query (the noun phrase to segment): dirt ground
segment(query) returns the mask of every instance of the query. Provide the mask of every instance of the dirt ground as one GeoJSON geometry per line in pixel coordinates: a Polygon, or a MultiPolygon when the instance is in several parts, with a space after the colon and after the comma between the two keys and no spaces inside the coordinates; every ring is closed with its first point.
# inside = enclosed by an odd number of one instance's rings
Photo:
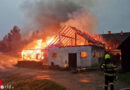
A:
{"type": "MultiPolygon", "coordinates": [[[[32,69],[24,68],[12,67],[14,68],[0,70],[0,80],[2,80],[6,82],[13,82],[21,80],[34,79],[48,79],[53,81],[67,88],[67,90],[103,90],[104,82],[104,78],[102,73],[98,71],[86,72],[74,74],[68,71],[58,71],[54,70],[56,71],[48,70],[42,70],[32,69]]],[[[118,81],[116,82],[115,83],[115,90],[120,90],[121,88],[125,88],[128,86],[118,81]]]]}

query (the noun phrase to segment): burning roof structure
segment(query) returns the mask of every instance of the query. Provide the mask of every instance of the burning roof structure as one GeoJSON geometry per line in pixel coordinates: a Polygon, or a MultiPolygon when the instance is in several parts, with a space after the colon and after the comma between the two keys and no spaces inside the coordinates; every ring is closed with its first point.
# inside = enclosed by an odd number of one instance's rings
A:
{"type": "Polygon", "coordinates": [[[66,26],[66,25],[62,27],[58,35],[56,35],[49,45],[50,46],[59,46],[60,47],[73,46],[88,45],[93,45],[97,46],[104,47],[104,43],[103,45],[102,40],[101,38],[97,40],[95,39],[99,38],[94,36],[95,35],[91,35],[87,33],[83,32],[79,30],[74,27],[68,26],[66,26]]]}

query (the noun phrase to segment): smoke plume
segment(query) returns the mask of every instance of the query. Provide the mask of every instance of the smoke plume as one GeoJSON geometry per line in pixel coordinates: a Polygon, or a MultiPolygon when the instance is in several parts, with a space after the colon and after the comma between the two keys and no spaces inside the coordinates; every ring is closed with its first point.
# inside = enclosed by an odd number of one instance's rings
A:
{"type": "Polygon", "coordinates": [[[40,30],[44,35],[44,36],[48,35],[52,35],[58,32],[58,31],[60,27],[61,23],[64,24],[72,26],[82,30],[86,31],[90,33],[91,31],[92,33],[96,26],[96,21],[94,17],[91,12],[84,8],[80,5],[79,5],[73,1],[63,0],[38,0],[36,1],[26,1],[23,5],[22,7],[24,11],[25,15],[26,17],[27,15],[27,20],[29,20],[30,25],[27,25],[27,27],[32,27],[34,31],[35,30],[40,30]]]}

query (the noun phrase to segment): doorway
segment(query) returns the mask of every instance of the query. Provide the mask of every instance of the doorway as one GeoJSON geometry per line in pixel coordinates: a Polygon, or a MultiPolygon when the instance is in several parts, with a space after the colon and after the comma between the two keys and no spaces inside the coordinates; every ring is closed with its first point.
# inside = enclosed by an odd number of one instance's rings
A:
{"type": "Polygon", "coordinates": [[[77,66],[77,54],[75,53],[69,53],[68,57],[69,56],[68,58],[69,62],[69,68],[76,68],[77,66]]]}

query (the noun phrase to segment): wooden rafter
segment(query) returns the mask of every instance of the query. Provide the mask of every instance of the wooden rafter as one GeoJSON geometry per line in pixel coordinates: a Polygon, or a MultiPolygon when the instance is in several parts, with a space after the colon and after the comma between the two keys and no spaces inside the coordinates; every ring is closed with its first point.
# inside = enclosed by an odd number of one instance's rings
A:
{"type": "Polygon", "coordinates": [[[101,45],[103,44],[97,41],[92,37],[88,34],[84,33],[77,29],[76,28],[64,25],[65,26],[62,26],[58,35],[57,34],[55,38],[50,44],[50,45],[55,44],[61,43],[63,46],[71,45],[74,46],[72,45],[77,45],[77,40],[79,42],[83,42],[85,46],[86,42],[89,42],[86,44],[90,44],[88,43],[95,45],[101,45]]]}

